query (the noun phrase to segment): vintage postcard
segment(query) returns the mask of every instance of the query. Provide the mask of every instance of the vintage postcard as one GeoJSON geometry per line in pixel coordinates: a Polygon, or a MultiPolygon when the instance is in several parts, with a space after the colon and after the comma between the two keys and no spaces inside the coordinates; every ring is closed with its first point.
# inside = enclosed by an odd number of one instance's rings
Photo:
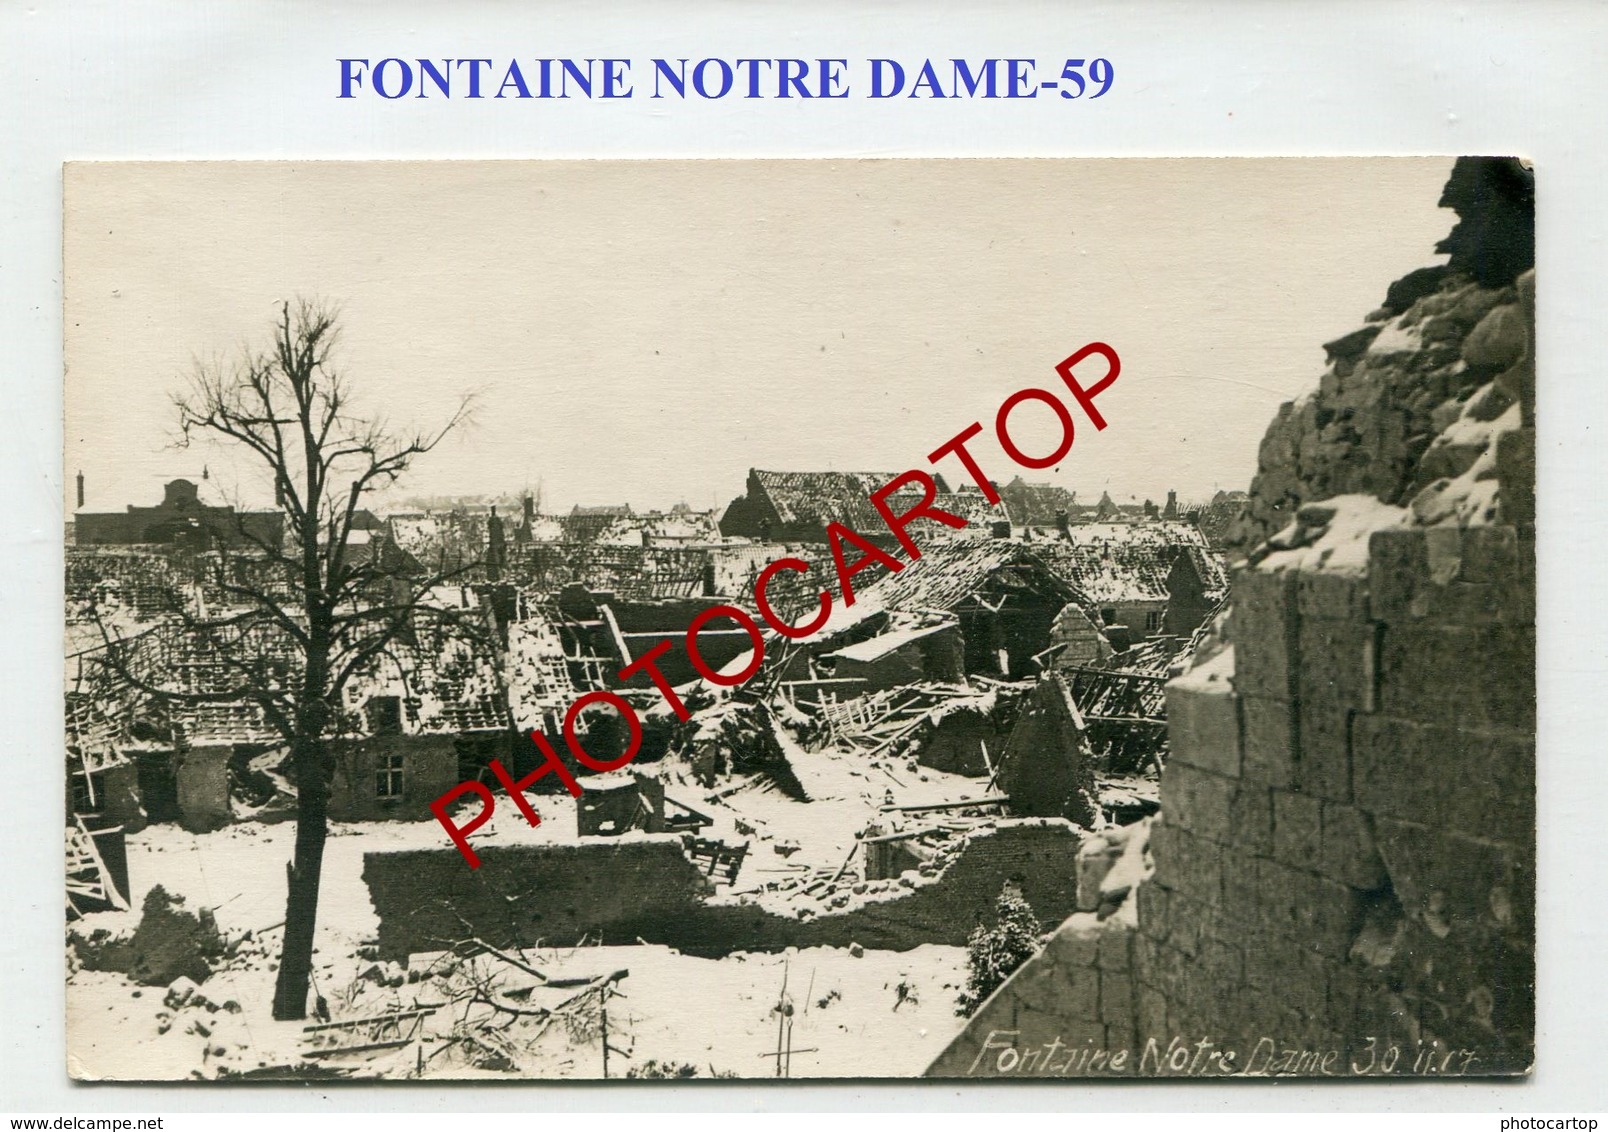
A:
{"type": "Polygon", "coordinates": [[[68,1067],[82,1080],[1326,1077],[1435,1080],[1528,1073],[1535,1038],[1534,170],[1518,157],[1363,159],[71,163],[65,179],[65,816],[68,1067]]]}

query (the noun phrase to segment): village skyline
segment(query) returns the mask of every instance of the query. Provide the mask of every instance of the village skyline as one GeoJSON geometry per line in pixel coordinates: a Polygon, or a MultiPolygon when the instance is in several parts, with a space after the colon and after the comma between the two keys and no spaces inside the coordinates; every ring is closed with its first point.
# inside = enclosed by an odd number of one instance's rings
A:
{"type": "MultiPolygon", "coordinates": [[[[682,497],[662,506],[629,499],[584,498],[568,501],[551,499],[541,479],[534,484],[511,489],[432,495],[396,491],[380,499],[370,510],[382,515],[496,510],[515,521],[528,503],[539,516],[554,518],[582,515],[620,514],[641,517],[686,514],[719,517],[744,491],[741,483],[709,506],[682,497]]],[[[230,506],[242,511],[274,511],[272,499],[242,495],[230,485],[215,484],[207,465],[195,472],[177,461],[177,471],[95,487],[85,480],[81,506],[76,496],[69,501],[68,524],[79,514],[101,514],[143,509],[159,505],[169,484],[182,480],[195,486],[201,502],[213,506],[230,506]]],[[[1221,488],[1208,494],[1187,496],[1171,488],[1156,498],[1097,485],[1087,491],[1065,486],[1048,477],[1027,478],[1014,468],[1011,477],[993,480],[995,488],[1014,487],[1067,493],[1064,499],[1081,510],[1095,511],[1104,501],[1126,514],[1142,513],[1147,504],[1159,511],[1171,504],[1181,512],[1209,505],[1215,500],[1244,498],[1244,489],[1221,488]]],[[[890,478],[897,473],[891,468],[868,473],[862,469],[763,469],[792,475],[869,474],[890,478]]],[[[939,473],[940,481],[949,488],[972,492],[975,487],[939,473]]],[[[78,476],[69,475],[69,490],[76,492],[78,476]]],[[[1006,503],[1001,503],[1000,518],[1006,518],[1006,503]]],[[[1047,525],[1051,520],[1040,517],[1034,524],[1047,525]]]]}

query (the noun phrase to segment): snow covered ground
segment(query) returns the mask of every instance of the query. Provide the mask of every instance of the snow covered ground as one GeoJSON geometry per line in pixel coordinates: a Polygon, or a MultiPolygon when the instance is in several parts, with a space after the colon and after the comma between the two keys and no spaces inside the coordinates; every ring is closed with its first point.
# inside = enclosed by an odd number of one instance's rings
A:
{"type": "MultiPolygon", "coordinates": [[[[776,1011],[785,980],[792,1013],[789,1071],[792,1077],[918,1076],[962,1027],[953,1007],[964,980],[965,951],[958,947],[924,946],[905,953],[820,947],[777,954],[736,953],[716,961],[685,956],[661,946],[579,948],[555,965],[552,953],[526,951],[525,957],[550,972],[629,970],[609,1004],[610,1077],[623,1077],[649,1063],[694,1066],[697,1076],[773,1077],[781,1018],[776,1011]]],[[[306,1066],[304,1024],[274,1022],[269,1015],[273,978],[268,949],[213,974],[197,991],[210,1005],[169,1006],[162,987],[136,987],[120,974],[78,971],[69,984],[70,1063],[76,1076],[105,1080],[216,1078],[234,1074],[283,1075],[287,1067],[306,1066]]],[[[448,1079],[501,1077],[596,1078],[603,1073],[601,1036],[595,1028],[577,1035],[561,1025],[539,1030],[516,1018],[506,1035],[521,1052],[513,1063],[489,1069],[452,1044],[453,1026],[470,1007],[449,1003],[425,1021],[417,1040],[397,1049],[327,1058],[317,1063],[361,1077],[448,1079]]],[[[355,977],[368,962],[320,955],[318,988],[331,998],[335,1017],[367,1017],[413,1006],[443,1004],[442,985],[430,979],[393,988],[355,977]]],[[[496,961],[482,958],[482,966],[496,971],[496,961]]]]}
{"type": "MultiPolygon", "coordinates": [[[[748,1077],[773,1075],[779,1017],[774,1011],[785,973],[794,1003],[792,1046],[792,1076],[906,1076],[919,1073],[962,1025],[953,1008],[964,979],[964,949],[929,945],[903,953],[820,948],[777,954],[736,954],[710,961],[647,945],[582,949],[568,954],[564,965],[631,970],[610,1010],[614,1044],[632,1052],[611,1062],[611,1076],[651,1060],[748,1077]]],[[[68,986],[69,1045],[74,1074],[99,1079],[166,1079],[274,1070],[304,1064],[302,1024],[274,1022],[269,1012],[284,900],[284,868],[292,853],[294,825],[244,822],[213,833],[194,834],[156,824],[127,838],[134,913],[97,913],[73,925],[77,934],[132,932],[147,890],[159,883],[192,911],[210,908],[225,938],[255,937],[200,986],[199,1002],[172,1007],[163,987],[138,987],[120,973],[73,970],[68,986]]],[[[788,754],[812,801],[798,803],[758,780],[718,800],[666,766],[669,793],[716,819],[705,835],[753,845],[735,892],[723,890],[720,898],[784,903],[793,897],[772,887],[807,869],[838,869],[869,822],[893,829],[905,818],[877,813],[891,789],[902,805],[982,797],[982,782],[890,761],[830,752],[807,753],[789,744],[788,754]]],[[[375,964],[358,956],[379,923],[361,875],[365,852],[451,847],[436,822],[333,824],[325,855],[314,978],[337,1018],[373,1015],[402,1006],[445,1001],[447,988],[428,981],[386,987],[383,978],[360,978],[375,964]]],[[[553,1027],[512,1070],[488,1070],[441,1048],[454,1020],[450,1009],[426,1020],[420,1041],[402,1049],[329,1061],[359,1075],[412,1076],[445,1077],[520,1074],[547,1077],[588,1077],[602,1073],[600,1042],[553,1027]]],[[[504,799],[475,844],[575,841],[574,800],[549,795],[532,798],[543,820],[532,829],[504,799]]]]}

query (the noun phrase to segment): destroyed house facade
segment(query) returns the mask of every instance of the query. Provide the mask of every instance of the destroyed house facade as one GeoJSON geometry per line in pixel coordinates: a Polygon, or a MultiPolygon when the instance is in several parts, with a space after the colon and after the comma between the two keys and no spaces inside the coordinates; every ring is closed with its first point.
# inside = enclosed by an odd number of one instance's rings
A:
{"type": "MultiPolygon", "coordinates": [[[[293,814],[296,786],[283,733],[270,712],[295,686],[301,655],[284,630],[264,614],[229,610],[229,594],[210,582],[214,560],[196,581],[195,559],[147,552],[79,548],[69,553],[68,813],[95,814],[132,832],[151,822],[172,822],[194,831],[214,830],[237,820],[279,820],[293,814]]],[[[454,606],[444,620],[425,608],[383,652],[371,658],[348,682],[328,739],[335,770],[329,813],[338,820],[429,818],[428,803],[452,785],[507,753],[511,736],[494,603],[468,587],[451,587],[429,593],[425,602],[454,606]]]]}
{"type": "Polygon", "coordinates": [[[1100,625],[1119,649],[1161,635],[1188,636],[1227,592],[1227,572],[1220,556],[1209,548],[1203,535],[1191,524],[1179,521],[1156,521],[1144,523],[1092,523],[1072,528],[1065,536],[1031,543],[1035,552],[1086,595],[1100,625]],[[1173,573],[1179,556],[1190,558],[1190,566],[1173,573]]]}
{"type": "MultiPolygon", "coordinates": [[[[913,669],[919,656],[924,679],[957,680],[970,673],[1017,680],[1042,670],[1035,658],[1050,645],[1052,625],[1066,605],[1087,605],[1085,595],[1027,545],[1004,539],[960,540],[935,546],[858,594],[855,606],[836,609],[824,627],[797,652],[795,667],[808,658],[812,677],[833,674],[839,669],[865,672],[866,690],[875,690],[869,677],[879,663],[890,663],[904,653],[904,663],[913,669]]],[[[788,679],[804,679],[805,674],[794,668],[788,679]]],[[[884,678],[898,683],[896,667],[884,678]]]]}

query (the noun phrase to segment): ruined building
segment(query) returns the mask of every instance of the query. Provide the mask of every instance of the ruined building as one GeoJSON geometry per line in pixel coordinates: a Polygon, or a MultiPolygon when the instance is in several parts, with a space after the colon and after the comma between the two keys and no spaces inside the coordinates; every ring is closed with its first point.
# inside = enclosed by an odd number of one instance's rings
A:
{"type": "MultiPolygon", "coordinates": [[[[282,535],[283,515],[280,511],[242,512],[229,505],[209,505],[200,499],[198,484],[182,477],[165,483],[163,501],[151,507],[128,505],[126,511],[102,513],[80,511],[74,515],[74,541],[78,546],[107,545],[178,544],[197,551],[217,547],[249,547],[278,546],[282,535]]],[[[83,487],[80,476],[79,496],[82,507],[83,487]]]]}

